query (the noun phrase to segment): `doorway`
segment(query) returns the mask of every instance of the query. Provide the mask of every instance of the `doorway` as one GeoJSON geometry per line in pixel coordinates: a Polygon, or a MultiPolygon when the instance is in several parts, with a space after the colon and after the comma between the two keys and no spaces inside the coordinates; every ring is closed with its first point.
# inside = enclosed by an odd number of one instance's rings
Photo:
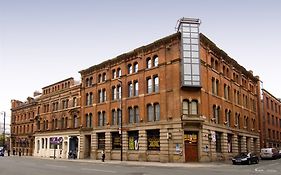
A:
{"type": "Polygon", "coordinates": [[[68,154],[69,158],[71,158],[76,159],[78,154],[78,137],[76,136],[71,136],[69,139],[69,156],[68,154]]]}
{"type": "Polygon", "coordinates": [[[84,149],[85,153],[84,154],[84,158],[90,158],[91,154],[91,135],[85,135],[85,142],[84,149]]]}
{"type": "Polygon", "coordinates": [[[197,162],[198,160],[198,132],[185,132],[184,135],[185,154],[185,161],[188,162],[197,162]]]}

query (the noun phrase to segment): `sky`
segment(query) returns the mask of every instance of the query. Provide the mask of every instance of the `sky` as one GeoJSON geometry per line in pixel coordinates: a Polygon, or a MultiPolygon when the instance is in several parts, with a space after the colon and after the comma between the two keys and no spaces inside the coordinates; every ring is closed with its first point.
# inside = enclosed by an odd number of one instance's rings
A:
{"type": "MultiPolygon", "coordinates": [[[[25,101],[28,96],[33,96],[33,92],[37,90],[41,91],[42,87],[52,84],[70,77],[80,80],[79,71],[100,63],[174,33],[177,20],[183,17],[199,18],[201,21],[200,32],[204,34],[231,57],[248,70],[253,70],[254,74],[259,76],[263,83],[262,87],[278,98],[281,97],[281,82],[279,82],[281,39],[281,1],[275,0],[237,0],[233,1],[219,0],[160,0],[154,1],[148,0],[39,0],[0,0],[0,111],[6,111],[7,115],[6,121],[10,122],[10,99],[25,101]]],[[[3,115],[1,114],[0,123],[3,122],[3,115]]]]}

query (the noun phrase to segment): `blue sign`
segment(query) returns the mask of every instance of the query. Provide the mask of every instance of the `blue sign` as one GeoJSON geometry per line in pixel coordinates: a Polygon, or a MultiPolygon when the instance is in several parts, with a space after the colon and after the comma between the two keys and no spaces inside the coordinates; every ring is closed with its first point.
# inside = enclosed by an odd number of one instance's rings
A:
{"type": "Polygon", "coordinates": [[[50,137],[50,143],[53,144],[58,144],[62,143],[63,139],[62,137],[50,137]]]}

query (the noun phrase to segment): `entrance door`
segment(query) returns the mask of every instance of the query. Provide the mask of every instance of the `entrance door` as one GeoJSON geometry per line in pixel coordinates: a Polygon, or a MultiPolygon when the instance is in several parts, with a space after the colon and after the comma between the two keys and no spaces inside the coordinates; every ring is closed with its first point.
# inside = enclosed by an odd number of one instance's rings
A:
{"type": "Polygon", "coordinates": [[[185,158],[186,162],[194,162],[198,161],[198,132],[185,132],[185,158]]]}
{"type": "Polygon", "coordinates": [[[85,146],[84,150],[85,152],[84,156],[86,156],[83,158],[90,158],[91,148],[91,135],[85,135],[85,145],[83,146],[85,146]]]}
{"type": "Polygon", "coordinates": [[[73,158],[76,159],[78,154],[78,137],[76,136],[71,136],[69,140],[69,158],[73,158]]]}

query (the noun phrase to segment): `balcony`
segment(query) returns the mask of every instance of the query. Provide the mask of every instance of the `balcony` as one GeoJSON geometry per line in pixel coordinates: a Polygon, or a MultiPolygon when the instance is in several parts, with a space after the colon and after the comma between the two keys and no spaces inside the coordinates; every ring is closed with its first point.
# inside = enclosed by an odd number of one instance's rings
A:
{"type": "Polygon", "coordinates": [[[182,121],[187,122],[201,123],[205,121],[204,120],[207,118],[205,116],[197,115],[192,115],[188,114],[190,115],[183,114],[182,117],[182,121]]]}

